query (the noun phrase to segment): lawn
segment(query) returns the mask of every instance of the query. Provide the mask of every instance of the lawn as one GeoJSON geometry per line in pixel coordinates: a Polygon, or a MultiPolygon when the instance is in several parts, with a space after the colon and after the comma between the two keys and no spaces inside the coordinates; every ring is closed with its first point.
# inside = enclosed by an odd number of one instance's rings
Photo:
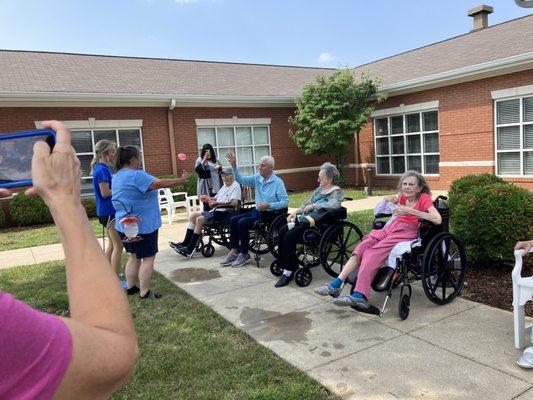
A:
{"type": "MultiPolygon", "coordinates": [[[[194,299],[157,273],[154,276],[154,287],[163,295],[162,299],[152,302],[142,301],[137,297],[130,297],[130,307],[135,320],[141,354],[132,377],[112,398],[117,399],[268,399],[276,400],[319,399],[339,399],[319,384],[262,346],[207,307],[194,299]]],[[[63,262],[51,262],[33,266],[21,267],[0,271],[0,287],[36,308],[60,315],[64,314],[68,307],[63,262]]]]}
{"type": "MultiPolygon", "coordinates": [[[[22,248],[58,243],[60,242],[58,231],[53,224],[48,224],[44,225],[40,225],[15,228],[8,228],[0,229],[0,251],[11,250],[22,248]]],[[[101,238],[102,234],[102,226],[97,219],[91,219],[91,223],[96,236],[101,238]]]]}
{"type": "Polygon", "coordinates": [[[374,215],[373,210],[366,210],[362,211],[353,212],[349,213],[347,220],[353,223],[359,227],[361,231],[364,235],[368,234],[372,228],[373,217],[374,215]]]}
{"type": "MultiPolygon", "coordinates": [[[[307,191],[303,192],[293,193],[289,195],[289,207],[299,207],[303,204],[309,200],[313,191],[307,191]]],[[[343,189],[344,196],[350,198],[354,200],[358,200],[363,199],[367,197],[362,189],[343,189]]],[[[397,191],[385,190],[373,190],[373,196],[382,196],[397,193],[397,191]]]]}

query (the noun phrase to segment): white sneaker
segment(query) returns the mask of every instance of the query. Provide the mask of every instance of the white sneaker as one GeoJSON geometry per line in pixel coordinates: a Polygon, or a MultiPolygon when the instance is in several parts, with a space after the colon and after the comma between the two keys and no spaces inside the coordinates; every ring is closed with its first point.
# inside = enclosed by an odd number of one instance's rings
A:
{"type": "Polygon", "coordinates": [[[234,268],[243,266],[244,265],[250,261],[251,261],[251,256],[247,253],[248,254],[243,254],[239,253],[239,254],[233,262],[231,263],[231,267],[235,267],[234,268]]]}
{"type": "Polygon", "coordinates": [[[225,267],[230,265],[238,258],[238,254],[234,254],[231,250],[224,259],[219,263],[220,265],[225,267]]]}

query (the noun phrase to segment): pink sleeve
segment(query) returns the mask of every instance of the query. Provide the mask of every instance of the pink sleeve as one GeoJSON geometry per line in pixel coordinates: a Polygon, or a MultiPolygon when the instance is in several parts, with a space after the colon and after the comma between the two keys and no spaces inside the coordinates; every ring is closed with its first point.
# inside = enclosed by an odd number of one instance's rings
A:
{"type": "Polygon", "coordinates": [[[419,201],[419,208],[417,208],[421,211],[427,212],[430,207],[434,206],[433,202],[431,198],[428,194],[424,193],[423,193],[420,198],[419,201]]]}
{"type": "Polygon", "coordinates": [[[41,312],[35,310],[4,292],[0,291],[0,399],[51,399],[58,387],[68,367],[72,354],[72,339],[69,329],[61,319],[54,315],[41,312]]]}

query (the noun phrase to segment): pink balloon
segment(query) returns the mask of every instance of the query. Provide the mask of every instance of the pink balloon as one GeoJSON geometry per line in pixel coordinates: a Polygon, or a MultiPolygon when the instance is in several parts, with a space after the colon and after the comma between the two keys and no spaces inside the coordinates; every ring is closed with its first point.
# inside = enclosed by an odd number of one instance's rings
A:
{"type": "Polygon", "coordinates": [[[179,153],[178,155],[178,159],[182,161],[186,160],[186,154],[182,153],[179,153]]]}

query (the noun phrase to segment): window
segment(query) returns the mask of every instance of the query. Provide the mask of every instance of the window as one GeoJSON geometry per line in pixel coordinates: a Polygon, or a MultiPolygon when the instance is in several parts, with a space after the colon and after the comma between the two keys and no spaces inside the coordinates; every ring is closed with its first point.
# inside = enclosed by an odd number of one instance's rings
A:
{"type": "Polygon", "coordinates": [[[506,176],[529,176],[533,175],[533,97],[523,97],[508,100],[496,101],[495,105],[496,121],[495,129],[496,143],[496,165],[497,175],[506,176]]]}
{"type": "Polygon", "coordinates": [[[270,155],[270,141],[269,126],[246,126],[240,125],[232,127],[225,126],[209,127],[201,127],[197,128],[198,147],[199,152],[204,144],[209,143],[214,147],[217,156],[223,167],[230,166],[224,154],[231,151],[236,154],[237,162],[240,172],[244,175],[253,175],[255,172],[255,168],[261,157],[270,155]]]}
{"type": "Polygon", "coordinates": [[[142,167],[144,170],[144,160],[141,131],[140,129],[108,129],[94,130],[89,129],[85,130],[73,130],[71,134],[72,140],[72,145],[76,152],[76,154],[80,161],[80,166],[82,173],[82,197],[90,197],[94,195],[90,165],[94,155],[94,146],[99,140],[106,139],[115,142],[117,146],[134,145],[140,149],[142,157],[142,167]]]}
{"type": "Polygon", "coordinates": [[[397,175],[402,174],[407,170],[416,170],[424,174],[439,174],[439,147],[438,114],[437,110],[430,111],[417,112],[399,115],[375,118],[374,121],[376,165],[378,175],[397,175]]]}

